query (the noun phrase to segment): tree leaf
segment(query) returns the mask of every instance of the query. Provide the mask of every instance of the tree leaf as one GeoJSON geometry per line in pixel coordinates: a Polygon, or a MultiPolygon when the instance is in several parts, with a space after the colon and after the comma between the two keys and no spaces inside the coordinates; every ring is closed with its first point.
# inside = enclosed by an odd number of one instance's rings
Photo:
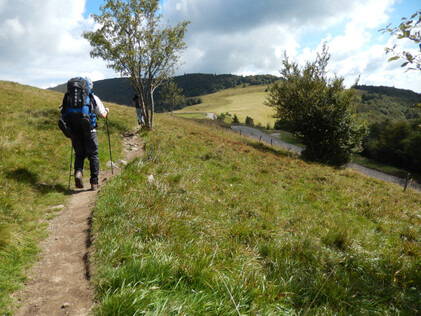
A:
{"type": "Polygon", "coordinates": [[[390,58],[389,58],[388,62],[395,61],[393,60],[398,60],[399,58],[399,56],[394,56],[390,58]]]}

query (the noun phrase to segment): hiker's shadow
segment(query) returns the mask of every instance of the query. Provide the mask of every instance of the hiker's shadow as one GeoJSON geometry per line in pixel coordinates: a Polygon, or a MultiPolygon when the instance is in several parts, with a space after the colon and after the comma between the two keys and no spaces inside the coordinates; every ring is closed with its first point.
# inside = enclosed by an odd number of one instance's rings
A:
{"type": "Polygon", "coordinates": [[[66,188],[65,193],[65,195],[67,195],[71,196],[81,194],[85,192],[90,192],[93,190],[89,188],[85,189],[76,189],[66,188]]]}
{"type": "Polygon", "coordinates": [[[25,168],[17,168],[17,169],[5,172],[6,178],[22,183],[30,185],[41,194],[47,194],[52,192],[56,192],[65,193],[67,189],[66,187],[60,184],[48,184],[40,181],[38,175],[32,172],[25,168]]]}

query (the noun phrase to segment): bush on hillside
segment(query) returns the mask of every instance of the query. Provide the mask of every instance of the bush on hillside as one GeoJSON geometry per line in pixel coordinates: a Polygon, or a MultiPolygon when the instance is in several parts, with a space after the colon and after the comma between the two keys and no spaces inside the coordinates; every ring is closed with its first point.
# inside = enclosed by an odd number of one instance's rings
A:
{"type": "Polygon", "coordinates": [[[366,130],[364,125],[356,121],[353,105],[354,94],[353,90],[346,90],[343,84],[344,79],[336,76],[332,79],[327,78],[327,67],[330,56],[325,44],[322,54],[318,54],[315,62],[309,62],[301,69],[296,62],[290,62],[286,55],[283,61],[282,79],[271,85],[267,99],[267,105],[274,107],[276,111],[275,117],[282,119],[291,127],[291,131],[296,134],[306,147],[302,154],[304,158],[334,165],[341,165],[349,162],[352,154],[361,150],[361,143],[366,130]]]}
{"type": "Polygon", "coordinates": [[[253,118],[252,118],[248,116],[247,116],[245,120],[245,124],[249,126],[254,126],[254,122],[253,118]]]}
{"type": "Polygon", "coordinates": [[[238,124],[239,122],[238,116],[235,114],[234,114],[232,122],[234,124],[238,124]]]}

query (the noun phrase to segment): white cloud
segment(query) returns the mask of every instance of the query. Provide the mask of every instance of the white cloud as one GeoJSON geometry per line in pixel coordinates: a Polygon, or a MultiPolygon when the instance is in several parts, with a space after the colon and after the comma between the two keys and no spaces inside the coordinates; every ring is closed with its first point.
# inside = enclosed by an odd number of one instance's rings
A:
{"type": "Polygon", "coordinates": [[[6,5],[6,0],[0,0],[0,15],[1,13],[4,9],[6,5]]]}
{"type": "MultiPolygon", "coordinates": [[[[375,78],[382,84],[396,85],[403,88],[409,85],[404,79],[396,79],[398,72],[400,78],[408,78],[409,75],[388,64],[384,53],[385,37],[377,30],[388,24],[390,14],[399,0],[351,0],[347,1],[309,0],[284,1],[280,0],[200,0],[168,0],[164,2],[164,15],[172,24],[184,20],[191,20],[186,37],[188,48],[184,55],[184,63],[179,72],[235,73],[239,74],[262,73],[278,74],[284,52],[301,63],[314,60],[324,41],[328,42],[331,59],[330,68],[332,72],[344,77],[349,85],[353,84],[356,78],[361,75],[360,83],[375,84],[375,78]],[[303,37],[310,45],[303,45],[303,37]]],[[[413,90],[420,91],[421,87],[412,86],[413,90]]]]}
{"type": "Polygon", "coordinates": [[[81,36],[84,30],[92,29],[93,25],[91,20],[84,19],[83,15],[86,0],[46,0],[42,1],[0,0],[0,22],[0,38],[2,43],[0,50],[0,69],[1,79],[15,81],[26,84],[31,84],[40,87],[48,87],[51,83],[64,82],[70,77],[84,73],[92,73],[94,78],[103,78],[107,75],[114,75],[111,71],[106,70],[104,62],[97,60],[92,60],[89,55],[90,47],[89,43],[81,36]]]}
{"type": "Polygon", "coordinates": [[[18,18],[16,17],[17,18],[9,19],[5,20],[0,26],[0,35],[2,39],[3,40],[7,41],[8,40],[15,40],[20,38],[25,32],[25,30],[23,26],[20,22],[18,18]]]}
{"type": "MultiPolygon", "coordinates": [[[[163,0],[164,21],[173,24],[183,20],[191,20],[185,39],[189,47],[182,56],[184,63],[176,74],[199,72],[210,73],[229,73],[242,74],[269,73],[278,75],[284,52],[301,63],[314,59],[323,42],[327,40],[332,57],[330,67],[331,71],[345,77],[350,85],[361,74],[361,83],[391,85],[406,87],[421,92],[414,72],[405,73],[400,67],[400,63],[389,63],[383,49],[389,39],[376,30],[388,24],[391,13],[399,3],[413,0],[353,0],[343,1],[321,0],[177,0],[163,0]]],[[[88,75],[96,80],[118,76],[113,71],[108,69],[102,60],[89,58],[90,45],[81,35],[83,31],[97,28],[92,19],[84,17],[86,1],[98,1],[98,8],[101,0],[0,0],[0,79],[16,81],[41,87],[46,87],[62,82],[75,75],[88,75]]]]}

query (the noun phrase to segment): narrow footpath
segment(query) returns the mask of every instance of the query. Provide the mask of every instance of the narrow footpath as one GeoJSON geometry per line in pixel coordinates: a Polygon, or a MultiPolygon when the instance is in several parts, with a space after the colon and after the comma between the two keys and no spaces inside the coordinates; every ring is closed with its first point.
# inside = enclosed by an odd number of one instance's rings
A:
{"type": "MultiPolygon", "coordinates": [[[[90,191],[90,184],[88,189],[75,189],[73,182],[71,196],[61,211],[59,215],[49,222],[49,237],[43,241],[41,245],[42,251],[40,261],[36,263],[29,273],[29,280],[23,289],[13,295],[18,305],[14,315],[20,316],[25,315],[37,316],[74,315],[86,315],[91,311],[94,304],[94,293],[90,283],[89,250],[91,242],[91,215],[95,204],[98,191],[90,191]]],[[[124,167],[125,162],[143,154],[143,141],[137,136],[136,132],[124,134],[125,156],[125,161],[120,161],[114,165],[114,174],[109,170],[100,170],[100,186],[105,184],[108,179],[120,172],[120,167],[124,167]]],[[[88,178],[89,172],[84,178],[84,182],[89,184],[88,178]]]]}

